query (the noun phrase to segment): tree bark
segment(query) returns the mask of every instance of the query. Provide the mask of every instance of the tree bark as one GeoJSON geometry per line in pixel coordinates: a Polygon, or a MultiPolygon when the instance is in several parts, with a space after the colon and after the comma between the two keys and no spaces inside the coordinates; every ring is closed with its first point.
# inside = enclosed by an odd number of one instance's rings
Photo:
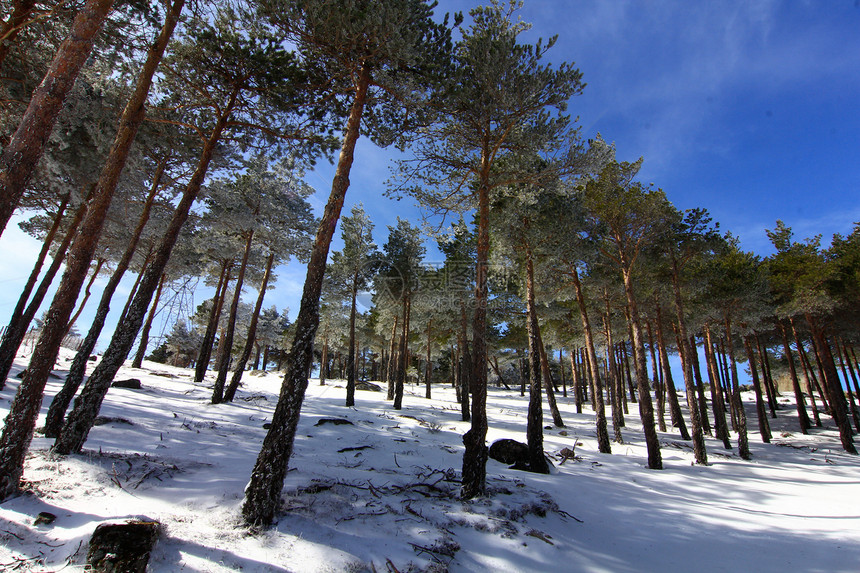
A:
{"type": "Polygon", "coordinates": [[[232,402],[241,381],[245,367],[249,359],[255,344],[256,333],[259,317],[269,280],[271,275],[271,271],[274,261],[274,253],[270,252],[267,258],[265,269],[254,310],[249,327],[244,348],[236,364],[231,381],[225,392],[224,401],[232,402]]]}
{"type": "Polygon", "coordinates": [[[778,394],[773,382],[770,367],[767,350],[763,344],[759,333],[754,330],[754,335],[759,354],[762,373],[762,379],[767,399],[768,406],[770,409],[772,419],[777,417],[776,411],[779,407],[776,398],[778,394]]]}
{"type": "Polygon", "coordinates": [[[220,317],[226,297],[227,290],[230,279],[230,274],[233,264],[233,259],[223,259],[222,264],[209,318],[199,352],[195,367],[195,382],[203,382],[211,357],[220,317]]]}
{"type": "Polygon", "coordinates": [[[431,376],[432,372],[431,351],[432,318],[428,319],[427,334],[427,351],[425,369],[425,399],[431,399],[431,376]]]}
{"type": "Polygon", "coordinates": [[[396,411],[402,409],[402,403],[404,391],[404,387],[408,364],[408,342],[410,322],[411,301],[409,293],[404,293],[402,305],[402,322],[401,329],[400,348],[398,354],[398,362],[393,407],[396,411]]]}
{"type": "Polygon", "coordinates": [[[141,330],[139,347],[131,364],[133,368],[141,368],[145,356],[149,341],[150,332],[155,318],[165,282],[166,282],[166,274],[162,274],[159,281],[155,294],[149,309],[149,312],[141,330]]]}
{"type": "Polygon", "coordinates": [[[661,362],[664,375],[664,391],[669,401],[671,418],[673,425],[679,429],[681,439],[686,440],[691,439],[682,414],[678,400],[677,393],[668,357],[668,353],[662,324],[663,322],[660,305],[656,305],[656,322],[658,351],[661,362]]]}
{"type": "Polygon", "coordinates": [[[849,421],[845,396],[840,383],[831,351],[822,329],[812,315],[807,314],[806,319],[812,332],[812,337],[823,362],[824,382],[830,393],[830,402],[831,414],[839,429],[843,449],[850,454],[858,454],[853,439],[853,432],[849,421]]]}
{"type": "MultiPolygon", "coordinates": [[[[845,359],[840,356],[842,352],[843,348],[837,337],[834,341],[837,357],[840,357],[840,365],[847,392],[848,401],[848,405],[857,431],[860,432],[860,415],[858,412],[851,386],[845,359]]],[[[850,376],[854,376],[853,370],[850,376]]]]}
{"type": "Polygon", "coordinates": [[[796,402],[796,407],[800,429],[802,434],[807,435],[811,426],[810,420],[806,409],[804,397],[799,382],[791,350],[786,328],[781,321],[777,325],[782,337],[784,354],[788,364],[794,394],[796,402]]]}
{"type": "Polygon", "coordinates": [[[95,38],[112,7],[114,0],[88,0],[74,18],[68,37],[62,43],[41,83],[35,90],[17,129],[0,157],[0,235],[5,228],[12,214],[17,207],[50,136],[65,99],[92,50],[95,38]]]}
{"type": "Polygon", "coordinates": [[[13,44],[19,32],[27,23],[36,4],[36,0],[18,0],[13,3],[13,8],[9,17],[0,24],[0,67],[1,67],[13,44]]]}
{"type": "Polygon", "coordinates": [[[62,388],[54,397],[48,410],[45,427],[45,437],[56,438],[62,426],[63,418],[70,403],[82,382],[89,357],[95,347],[110,310],[110,302],[136,250],[141,235],[150,215],[152,206],[166,165],[166,158],[160,162],[154,176],[152,186],[144,204],[143,210],[125,251],[116,268],[104,288],[94,319],[86,336],[72,363],[62,388]]]}
{"type": "Polygon", "coordinates": [[[213,389],[211,404],[218,404],[224,400],[223,392],[227,377],[232,353],[232,348],[239,303],[241,298],[241,293],[244,283],[244,279],[253,242],[254,232],[247,232],[245,247],[237,278],[224,338],[224,351],[218,366],[218,372],[213,389]]]}
{"type": "Polygon", "coordinates": [[[319,323],[319,302],[329,249],[349,183],[349,174],[353,162],[355,145],[358,139],[361,120],[367,98],[371,70],[365,64],[361,69],[329,200],[324,211],[311,254],[299,312],[296,321],[296,333],[287,360],[288,366],[270,427],[246,488],[242,514],[245,521],[253,525],[270,525],[279,506],[280,496],[292,451],[301,408],[308,382],[307,371],[312,360],[314,339],[319,323]]]}
{"type": "Polygon", "coordinates": [[[538,473],[549,473],[549,467],[546,460],[543,445],[543,424],[541,386],[542,380],[539,329],[535,305],[534,289],[533,266],[530,249],[526,249],[526,288],[529,382],[529,400],[527,418],[528,470],[538,473]]]}
{"type": "Polygon", "coordinates": [[[736,363],[734,353],[734,348],[732,336],[732,325],[730,317],[726,316],[725,320],[727,357],[727,361],[730,368],[732,389],[732,399],[737,416],[738,428],[738,442],[739,454],[742,459],[747,460],[751,459],[751,454],[749,450],[745,409],[742,401],[736,363]]]}
{"type": "Polygon", "coordinates": [[[725,401],[722,394],[722,387],[711,334],[710,326],[706,324],[704,328],[706,361],[707,362],[709,382],[711,393],[712,408],[714,412],[716,438],[722,440],[725,449],[731,449],[730,436],[725,413],[725,401]]]}
{"type": "Polygon", "coordinates": [[[668,432],[665,420],[665,394],[663,390],[662,375],[662,366],[657,356],[658,354],[653,334],[653,329],[650,321],[646,321],[646,327],[648,335],[651,356],[652,372],[653,377],[652,384],[654,388],[657,401],[657,409],[658,427],[661,432],[668,432]]]}
{"type": "MultiPolygon", "coordinates": [[[[15,357],[22,341],[56,274],[62,265],[66,252],[83,217],[86,210],[87,204],[85,200],[78,208],[70,225],[52,260],[33,296],[32,300],[27,304],[30,293],[22,293],[10,319],[9,324],[0,344],[0,390],[4,387],[15,357]]],[[[46,250],[51,245],[45,245],[42,250],[46,250]]],[[[34,273],[38,274],[34,267],[34,273]]]]}
{"type": "Polygon", "coordinates": [[[137,293],[124,322],[118,326],[101,361],[96,367],[82,391],[80,399],[68,416],[61,433],[52,448],[58,454],[67,454],[80,451],[94,422],[111,382],[128,354],[139,330],[154,292],[164,279],[164,271],[182,227],[189,215],[191,207],[201,188],[217,144],[232,112],[239,94],[239,88],[235,88],[230,98],[217,120],[209,137],[204,146],[196,168],[186,186],[176,207],[166,230],[142,279],[137,293]]]}
{"type": "Polygon", "coordinates": [[[711,436],[712,431],[708,415],[708,411],[706,399],[704,392],[704,383],[702,378],[699,358],[695,335],[690,335],[689,346],[691,351],[690,355],[693,368],[693,371],[696,382],[696,387],[700,417],[704,432],[711,436]]]}
{"type": "Polygon", "coordinates": [[[395,315],[390,342],[388,361],[386,369],[387,393],[387,400],[394,400],[396,370],[396,354],[397,327],[399,320],[399,316],[395,315]]]}
{"type": "Polygon", "coordinates": [[[605,406],[603,398],[603,390],[592,332],[581,283],[577,269],[572,267],[570,274],[574,284],[586,345],[585,352],[587,369],[592,383],[591,395],[596,421],[596,428],[599,452],[607,454],[611,453],[611,448],[605,414],[605,406]]]}
{"type": "Polygon", "coordinates": [[[804,378],[812,407],[813,415],[813,419],[816,427],[822,427],[822,424],[818,410],[814,392],[810,378],[807,365],[803,351],[802,343],[801,343],[798,332],[794,324],[793,319],[789,319],[792,331],[798,351],[798,355],[802,370],[803,370],[804,378]]]}
{"type": "Polygon", "coordinates": [[[358,286],[358,272],[356,272],[353,277],[351,288],[351,301],[349,325],[349,342],[348,347],[347,370],[346,403],[347,408],[355,406],[355,345],[356,302],[358,286]]]}
{"type": "Polygon", "coordinates": [[[604,291],[604,297],[605,309],[603,317],[604,329],[606,344],[607,384],[610,389],[610,401],[613,426],[613,438],[616,443],[623,443],[623,438],[621,430],[625,423],[620,405],[621,397],[619,391],[619,387],[618,374],[615,362],[612,355],[614,346],[610,318],[609,300],[607,291],[604,291]]]}
{"type": "Polygon", "coordinates": [[[749,335],[743,338],[746,352],[756,398],[756,407],[759,430],[763,443],[770,443],[772,436],[769,425],[761,386],[761,382],[756,365],[756,359],[749,335]]]}
{"type": "Polygon", "coordinates": [[[91,295],[91,290],[94,283],[106,260],[103,258],[98,258],[92,274],[84,289],[84,296],[76,311],[69,320],[65,328],[65,332],[64,337],[68,335],[85,307],[91,295]]]}

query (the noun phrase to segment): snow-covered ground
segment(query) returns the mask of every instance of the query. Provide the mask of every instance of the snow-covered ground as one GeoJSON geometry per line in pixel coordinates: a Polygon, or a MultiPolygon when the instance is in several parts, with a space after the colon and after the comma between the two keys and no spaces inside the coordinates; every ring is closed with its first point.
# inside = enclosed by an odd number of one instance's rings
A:
{"type": "MultiPolygon", "coordinates": [[[[50,442],[36,434],[25,471],[28,493],[0,504],[0,571],[82,571],[89,537],[97,524],[141,517],[160,521],[164,530],[150,561],[151,572],[196,571],[355,571],[612,571],[750,571],[847,572],[860,570],[860,459],[843,453],[830,419],[810,436],[799,435],[788,396],[773,425],[774,444],[760,443],[753,404],[746,396],[753,461],[744,461],[708,437],[710,466],[694,466],[690,446],[673,433],[660,434],[665,470],[649,471],[635,404],[627,418],[623,444],[612,443],[612,455],[598,454],[591,410],[577,416],[571,399],[558,397],[566,427],[545,430],[545,448],[556,464],[551,475],[528,474],[490,460],[487,467],[490,496],[464,503],[457,498],[465,429],[451,388],[434,387],[434,400],[423,399],[424,387],[408,387],[402,411],[395,411],[379,392],[357,391],[356,408],[344,408],[345,391],[343,382],[310,383],[285,488],[283,511],[276,525],[263,533],[251,533],[238,519],[243,492],[281,386],[278,374],[247,375],[234,404],[209,405],[210,385],[193,384],[191,371],[146,362],[143,369],[124,368],[116,379],[140,378],[143,390],[111,389],[100,414],[117,420],[93,428],[84,454],[57,459],[46,455],[50,442]],[[351,420],[352,425],[315,425],[326,416],[351,420]],[[51,525],[33,523],[43,510],[58,516],[51,525]],[[576,458],[561,464],[560,450],[575,449],[576,458]]],[[[518,392],[491,388],[488,399],[489,441],[509,437],[524,441],[527,401],[518,392]]],[[[0,413],[4,419],[18,382],[12,377],[0,396],[0,413]]],[[[44,411],[62,382],[52,378],[47,388],[44,411]]],[[[63,354],[56,374],[63,375],[71,355],[63,354]]],[[[13,374],[27,364],[21,357],[13,374]]]]}

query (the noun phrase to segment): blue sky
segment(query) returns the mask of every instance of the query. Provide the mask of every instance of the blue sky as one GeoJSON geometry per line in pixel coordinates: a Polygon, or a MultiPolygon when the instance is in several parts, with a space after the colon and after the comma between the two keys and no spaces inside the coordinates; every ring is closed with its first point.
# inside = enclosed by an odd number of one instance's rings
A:
{"type": "MultiPolygon", "coordinates": [[[[772,252],[764,231],[782,218],[801,238],[821,233],[826,243],[834,232],[847,233],[860,218],[860,8],[855,0],[729,1],[720,2],[583,0],[571,1],[527,0],[519,15],[534,27],[522,37],[530,41],[558,34],[558,42],[547,56],[551,62],[574,61],[588,83],[582,95],[572,98],[568,112],[579,118],[584,137],[602,136],[616,145],[618,159],[631,161],[644,156],[640,179],[663,189],[678,208],[706,207],[724,229],[740,237],[742,248],[766,255],[772,252]]],[[[419,211],[408,199],[399,202],[383,197],[391,155],[362,138],[358,146],[344,213],[361,201],[376,223],[375,238],[381,247],[398,215],[418,223],[419,211]]],[[[5,321],[38,249],[7,230],[0,242],[0,323],[5,321]]],[[[289,306],[294,317],[306,268],[295,262],[279,269],[276,289],[267,295],[267,305],[289,306]]],[[[324,163],[306,178],[318,191],[311,201],[319,215],[327,199],[334,168],[324,163]]],[[[474,4],[456,0],[442,0],[437,12],[467,10],[474,4]]]]}

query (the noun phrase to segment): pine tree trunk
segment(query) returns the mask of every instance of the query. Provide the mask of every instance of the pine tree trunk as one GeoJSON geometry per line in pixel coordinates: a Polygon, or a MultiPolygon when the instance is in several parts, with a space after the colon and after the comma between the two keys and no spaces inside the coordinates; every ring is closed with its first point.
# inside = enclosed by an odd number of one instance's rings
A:
{"type": "Polygon", "coordinates": [[[98,258],[95,266],[89,280],[84,289],[84,296],[76,311],[71,317],[65,327],[64,338],[68,335],[85,307],[91,295],[91,290],[94,283],[106,260],[103,258],[98,258]]]}
{"type": "Polygon", "coordinates": [[[296,333],[287,360],[288,366],[270,427],[246,488],[242,514],[245,521],[253,525],[270,525],[279,506],[280,496],[292,451],[301,408],[308,382],[307,372],[312,360],[314,339],[319,323],[319,302],[329,249],[349,183],[349,173],[353,162],[355,145],[358,139],[362,113],[365,106],[370,78],[370,69],[365,64],[359,74],[359,79],[329,199],[320,224],[311,254],[299,312],[296,321],[296,333]]]}
{"type": "MultiPolygon", "coordinates": [[[[849,355],[848,347],[843,341],[841,346],[844,358],[844,361],[854,385],[855,393],[857,395],[857,399],[860,400],[860,383],[858,383],[858,377],[855,371],[855,368],[849,355]]],[[[848,384],[847,377],[846,379],[846,385],[848,384]]]]}
{"type": "Polygon", "coordinates": [[[402,409],[402,403],[408,363],[408,343],[410,316],[411,301],[408,293],[404,293],[402,304],[402,312],[400,344],[398,355],[398,362],[396,371],[395,390],[393,407],[396,411],[402,409]]]}
{"type": "MultiPolygon", "coordinates": [[[[57,51],[45,76],[34,92],[16,131],[0,156],[0,235],[5,228],[13,212],[18,205],[50,136],[65,99],[92,50],[95,38],[112,7],[114,0],[87,0],[74,19],[68,36],[57,51]]],[[[0,496],[8,488],[0,486],[0,496]]]]}
{"type": "Polygon", "coordinates": [[[550,368],[546,351],[542,341],[542,337],[538,327],[538,339],[539,343],[541,367],[547,399],[554,425],[559,428],[564,428],[565,426],[558,407],[550,368]]]}
{"type": "Polygon", "coordinates": [[[574,284],[586,345],[585,352],[587,369],[592,386],[591,391],[592,403],[596,416],[596,429],[599,452],[607,454],[611,453],[611,448],[605,414],[605,405],[603,399],[603,390],[592,332],[581,284],[577,270],[574,266],[571,270],[571,277],[574,284]]]}
{"type": "Polygon", "coordinates": [[[761,387],[761,382],[756,365],[756,359],[749,336],[744,337],[744,343],[756,398],[756,406],[760,435],[764,443],[770,443],[772,436],[767,418],[767,414],[761,387]]]}
{"type": "Polygon", "coordinates": [[[431,399],[431,376],[432,372],[431,351],[432,318],[428,319],[427,334],[427,351],[425,367],[425,399],[431,399]]]}
{"type": "Polygon", "coordinates": [[[612,351],[614,346],[609,311],[609,300],[607,291],[604,289],[604,295],[605,309],[603,317],[604,333],[606,344],[607,384],[609,388],[611,410],[613,426],[613,440],[617,443],[623,443],[623,438],[621,429],[625,424],[620,404],[621,398],[619,392],[618,374],[612,351]]]}
{"type": "Polygon", "coordinates": [[[751,454],[749,450],[745,409],[743,405],[738,377],[737,368],[734,353],[734,347],[732,337],[732,326],[730,317],[726,316],[725,320],[727,357],[727,361],[730,367],[732,390],[732,399],[737,416],[738,428],[738,451],[741,458],[745,460],[751,459],[751,454]]]}
{"type": "Polygon", "coordinates": [[[657,401],[657,407],[658,427],[660,432],[668,432],[665,420],[665,395],[663,391],[662,374],[662,366],[657,357],[657,352],[653,334],[653,329],[650,321],[646,321],[646,327],[648,335],[651,358],[652,370],[653,375],[652,384],[655,389],[655,393],[657,401]]]}
{"type": "Polygon", "coordinates": [[[82,391],[80,399],[68,416],[61,433],[52,448],[56,453],[67,454],[80,451],[94,422],[104,398],[113,379],[129,352],[140,328],[154,292],[164,280],[164,271],[183,225],[187,219],[192,205],[202,186],[215,149],[239,95],[239,89],[235,88],[204,146],[196,168],[184,190],[153,257],[142,279],[137,293],[124,322],[118,326],[101,361],[96,367],[82,391]]]}
{"type": "Polygon", "coordinates": [[[48,438],[56,438],[61,428],[65,413],[83,379],[89,357],[96,345],[110,309],[110,302],[136,250],[140,237],[149,218],[154,201],[166,164],[166,158],[160,162],[153,179],[153,183],[145,202],[140,218],[123,255],[105,286],[92,324],[74,359],[62,388],[54,397],[50,405],[47,415],[44,434],[48,438]]]}
{"type": "Polygon", "coordinates": [[[471,381],[472,373],[471,365],[472,361],[467,335],[468,327],[467,317],[465,307],[465,301],[460,301],[461,310],[460,333],[458,344],[460,348],[459,372],[458,377],[460,392],[461,416],[462,421],[471,421],[470,397],[472,385],[471,381]]]}
{"type": "Polygon", "coordinates": [[[0,390],[4,386],[17,352],[36,313],[41,305],[48,290],[54,278],[62,265],[66,252],[86,211],[87,204],[85,200],[78,208],[68,229],[54,256],[51,264],[39,284],[31,300],[27,303],[27,297],[22,294],[10,319],[9,324],[0,344],[0,390]]]}
{"type": "Polygon", "coordinates": [[[220,317],[226,297],[227,290],[230,279],[230,274],[233,264],[233,259],[223,259],[219,277],[206,330],[204,334],[195,367],[195,382],[203,382],[211,357],[220,317]]]}
{"type": "Polygon", "coordinates": [[[703,431],[709,435],[713,435],[708,414],[707,402],[704,392],[704,387],[695,335],[691,335],[689,343],[691,361],[693,366],[693,371],[696,383],[696,388],[698,400],[698,404],[703,431]]]}
{"type": "Polygon", "coordinates": [[[346,407],[352,407],[355,405],[355,383],[356,379],[355,370],[355,345],[356,302],[358,286],[358,272],[353,277],[351,292],[351,301],[349,325],[349,337],[347,365],[346,407]]]}
{"type": "Polygon", "coordinates": [[[396,349],[397,327],[400,317],[395,315],[390,342],[388,361],[386,369],[387,395],[387,400],[394,400],[394,390],[396,374],[396,349]]]}
{"type": "Polygon", "coordinates": [[[813,413],[813,420],[816,427],[822,427],[822,423],[820,418],[814,393],[809,374],[806,360],[803,352],[803,348],[796,328],[793,319],[789,319],[790,325],[795,339],[795,343],[798,350],[798,356],[804,376],[807,392],[809,395],[813,413]]]}
{"type": "Polygon", "coordinates": [[[668,353],[663,330],[663,320],[659,303],[656,307],[656,319],[658,352],[662,364],[664,383],[664,392],[669,401],[671,418],[673,426],[678,428],[682,440],[691,440],[685,421],[682,414],[678,400],[677,393],[668,357],[668,353]]]}
{"type": "Polygon", "coordinates": [[[246,236],[245,247],[237,278],[223,342],[225,348],[218,365],[218,374],[213,389],[211,404],[217,404],[225,400],[223,394],[232,355],[232,348],[238,309],[246,271],[253,242],[254,232],[250,231],[246,236]]]}
{"type": "Polygon", "coordinates": [[[325,386],[328,373],[328,364],[329,360],[328,353],[328,335],[326,330],[323,340],[323,348],[321,353],[319,385],[321,386],[325,386]]]}
{"type": "Polygon", "coordinates": [[[546,460],[543,445],[543,424],[541,386],[542,382],[540,340],[534,293],[534,285],[533,266],[530,249],[526,248],[526,290],[529,386],[529,401],[527,415],[528,470],[538,473],[549,473],[549,467],[546,460]]]}
{"type": "Polygon", "coordinates": [[[712,337],[710,327],[707,323],[704,328],[704,343],[709,382],[711,393],[711,399],[715,422],[715,432],[717,439],[722,441],[725,449],[731,449],[730,436],[725,413],[725,402],[722,394],[722,390],[712,337]]]}
{"type": "Polygon", "coordinates": [[[166,280],[166,274],[162,274],[155,292],[154,300],[152,300],[147,317],[141,330],[139,346],[131,365],[134,368],[141,368],[147,349],[151,330],[166,280]]]}
{"type": "Polygon", "coordinates": [[[270,252],[267,258],[264,274],[258,294],[253,313],[247,334],[244,348],[236,364],[231,381],[225,392],[224,401],[232,402],[239,386],[247,363],[249,359],[255,344],[256,333],[259,317],[269,280],[271,275],[271,271],[274,261],[274,253],[270,252]]]}
{"type": "MultiPolygon", "coordinates": [[[[860,432],[860,413],[858,413],[857,407],[851,387],[845,359],[841,357],[842,347],[837,337],[834,341],[837,357],[840,357],[840,365],[847,392],[848,404],[857,431],[860,432]]],[[[852,371],[851,376],[855,375],[852,371]]]]}
{"type": "MultiPolygon", "coordinates": [[[[0,348],[4,347],[6,339],[10,337],[8,332],[12,325],[21,320],[27,305],[28,300],[37,281],[42,268],[58,231],[71,196],[71,192],[67,192],[60,204],[54,217],[52,225],[46,236],[37,259],[8,322],[9,326],[0,339],[0,348]]],[[[0,390],[4,389],[11,361],[1,360],[5,365],[8,361],[9,366],[0,370],[0,390]]],[[[17,347],[21,345],[19,341],[12,353],[12,360],[17,352],[17,347]]],[[[0,42],[0,50],[7,46],[4,42],[0,42]]],[[[29,323],[23,327],[24,331],[29,327],[29,323]]],[[[0,356],[4,353],[1,349],[0,356]]]]}
{"type": "Polygon", "coordinates": [[[772,378],[767,350],[762,343],[760,334],[756,331],[754,333],[759,354],[762,373],[762,378],[772,418],[777,418],[776,410],[779,408],[776,398],[778,394],[773,382],[772,378]]]}
{"type": "Polygon", "coordinates": [[[583,403],[582,384],[579,376],[579,372],[576,355],[579,351],[576,349],[572,349],[570,353],[570,358],[571,376],[575,400],[576,409],[576,413],[581,415],[583,403]]]}
{"type": "Polygon", "coordinates": [[[693,447],[697,464],[707,465],[708,461],[702,422],[696,394],[696,388],[693,370],[693,354],[696,349],[689,346],[689,339],[680,287],[679,271],[677,261],[673,254],[672,258],[673,268],[672,278],[678,337],[678,349],[680,354],[685,385],[688,410],[690,412],[693,447]]]}
{"type": "Polygon", "coordinates": [[[784,354],[788,364],[794,394],[796,402],[796,406],[801,433],[807,435],[811,427],[811,423],[806,409],[804,397],[799,382],[796,369],[790,347],[787,331],[783,323],[779,321],[778,328],[782,337],[784,354]]]}
{"type": "Polygon", "coordinates": [[[857,454],[853,439],[853,434],[848,416],[845,396],[840,383],[831,351],[822,329],[811,315],[806,314],[806,319],[812,332],[812,338],[817,352],[821,357],[823,368],[824,385],[829,389],[831,414],[838,427],[843,448],[847,452],[851,454],[857,454]]]}

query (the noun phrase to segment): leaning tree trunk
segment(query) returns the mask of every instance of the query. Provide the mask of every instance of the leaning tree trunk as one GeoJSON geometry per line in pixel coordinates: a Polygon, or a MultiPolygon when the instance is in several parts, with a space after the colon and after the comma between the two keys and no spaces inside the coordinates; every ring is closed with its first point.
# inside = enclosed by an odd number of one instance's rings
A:
{"type": "Polygon", "coordinates": [[[794,362],[786,329],[782,322],[778,322],[778,328],[782,337],[784,354],[788,364],[794,394],[796,402],[796,406],[801,433],[805,435],[808,434],[811,427],[811,423],[806,408],[803,393],[800,386],[794,362]]]}
{"type": "Polygon", "coordinates": [[[148,220],[166,163],[166,159],[161,161],[156,171],[150,191],[146,199],[141,216],[123,255],[113,273],[105,286],[92,324],[74,359],[62,388],[54,397],[48,410],[44,433],[47,438],[57,438],[66,411],[82,381],[90,355],[96,345],[110,309],[110,302],[135,252],[141,235],[148,220]]]}
{"type": "Polygon", "coordinates": [[[646,328],[648,336],[651,357],[652,371],[652,384],[655,389],[655,393],[657,401],[657,417],[658,427],[660,431],[664,432],[668,431],[665,419],[665,395],[663,391],[662,372],[662,365],[657,356],[657,352],[653,334],[653,329],[650,321],[646,321],[646,328]]]}
{"type": "Polygon", "coordinates": [[[668,399],[670,406],[671,418],[674,426],[678,427],[682,440],[691,440],[680,407],[668,357],[668,353],[663,330],[662,321],[661,309],[658,303],[656,307],[656,320],[658,351],[664,374],[664,392],[668,399]]]}
{"type": "Polygon", "coordinates": [[[236,364],[231,381],[226,390],[224,396],[224,401],[232,402],[236,392],[241,382],[244,370],[252,352],[255,342],[257,326],[267,286],[271,275],[271,271],[274,261],[274,253],[270,252],[267,258],[264,274],[259,291],[253,314],[250,323],[244,348],[236,364]]]}
{"type": "Polygon", "coordinates": [[[531,251],[527,247],[526,264],[527,268],[526,281],[527,324],[528,342],[529,397],[527,421],[528,469],[533,472],[548,474],[549,470],[543,447],[543,424],[541,386],[542,379],[541,370],[539,328],[536,311],[534,292],[533,265],[531,258],[531,251]]]}
{"type": "MultiPolygon", "coordinates": [[[[855,426],[856,430],[860,433],[860,415],[858,412],[851,386],[848,371],[850,367],[847,368],[845,359],[841,357],[841,355],[843,348],[838,339],[834,339],[835,348],[837,357],[840,357],[840,365],[847,392],[848,403],[855,426]]],[[[850,375],[854,376],[853,370],[850,375]]]]}
{"type": "Polygon", "coordinates": [[[206,330],[203,337],[195,366],[195,382],[203,382],[210,361],[221,312],[226,298],[226,294],[230,278],[230,273],[233,263],[232,258],[223,260],[215,293],[206,330]]]}
{"type": "Polygon", "coordinates": [[[711,399],[715,422],[715,432],[717,439],[722,440],[725,449],[731,449],[730,436],[725,413],[725,402],[722,395],[722,388],[711,335],[710,326],[706,324],[704,328],[704,339],[705,351],[709,382],[711,393],[711,399]]]}
{"type": "Polygon", "coordinates": [[[152,301],[145,321],[141,330],[139,346],[131,365],[134,368],[141,368],[145,356],[149,341],[149,337],[151,330],[167,277],[166,273],[162,273],[152,301]]]}
{"type": "Polygon", "coordinates": [[[280,496],[292,451],[301,408],[308,382],[307,373],[313,358],[313,342],[319,323],[319,301],[329,248],[342,207],[349,182],[349,173],[353,162],[355,145],[358,138],[362,113],[366,102],[370,76],[370,69],[366,65],[362,67],[329,199],[320,224],[311,254],[299,312],[296,321],[296,334],[287,360],[288,366],[269,430],[265,438],[245,492],[242,514],[247,523],[255,525],[270,525],[279,506],[280,496]]]}
{"type": "Polygon", "coordinates": [[[538,336],[540,355],[541,366],[545,390],[547,395],[547,399],[554,425],[559,428],[564,428],[565,426],[558,407],[555,393],[555,389],[552,378],[546,351],[542,341],[542,337],[538,329],[538,336]]]}
{"type": "MultiPolygon", "coordinates": [[[[145,115],[144,106],[154,74],[178,19],[185,0],[176,0],[155,42],[150,49],[134,90],[119,120],[119,128],[93,193],[92,200],[69,253],[63,278],[48,312],[42,332],[31,359],[27,376],[21,385],[10,410],[9,419],[0,441],[0,493],[0,501],[16,491],[23,471],[24,457],[32,437],[46,382],[60,347],[68,320],[96,246],[110,202],[134,139],[145,115]]],[[[59,91],[48,90],[34,95],[19,129],[30,130],[29,143],[39,149],[22,154],[14,140],[5,150],[0,165],[5,166],[7,155],[27,165],[20,169],[16,166],[14,173],[5,169],[0,172],[0,204],[5,204],[7,199],[17,201],[7,195],[11,192],[20,194],[38,158],[56,114],[48,122],[42,121],[49,113],[37,113],[40,117],[29,123],[27,118],[36,101],[59,108],[67,91],[92,48],[92,41],[114,0],[90,0],[75,20],[69,40],[63,44],[46,77],[46,81],[60,70],[75,71],[63,75],[56,85],[68,83],[67,87],[59,91]]],[[[0,228],[4,228],[9,218],[0,210],[0,228]]],[[[47,85],[44,81],[37,92],[47,85]]]]}
{"type": "Polygon", "coordinates": [[[91,290],[94,283],[106,261],[104,258],[98,258],[95,266],[89,280],[84,289],[84,296],[77,309],[66,324],[64,337],[68,335],[85,307],[91,295],[91,290]]]}
{"type": "Polygon", "coordinates": [[[751,459],[751,454],[749,450],[747,431],[746,416],[742,400],[734,352],[731,318],[726,314],[725,323],[726,335],[727,361],[730,367],[732,391],[732,401],[736,412],[738,428],[738,442],[739,454],[742,459],[747,460],[751,459]]]}
{"type": "Polygon", "coordinates": [[[166,230],[146,271],[124,322],[118,326],[101,361],[94,370],[81,393],[80,399],[68,416],[63,428],[53,447],[53,451],[60,454],[67,454],[80,451],[94,422],[111,382],[131,349],[155,290],[164,279],[164,271],[182,227],[189,215],[191,207],[201,188],[217,144],[235,105],[240,89],[235,87],[227,104],[218,118],[208,139],[205,144],[196,168],[184,190],[166,230]]]}
{"type": "Polygon", "coordinates": [[[693,371],[696,382],[696,387],[700,417],[704,432],[711,436],[712,431],[708,414],[707,402],[704,392],[704,383],[702,377],[697,345],[695,339],[695,335],[690,335],[689,344],[691,351],[690,355],[693,368],[693,371]]]}
{"type": "Polygon", "coordinates": [[[848,416],[845,396],[840,383],[831,351],[822,329],[811,315],[807,313],[806,318],[812,332],[812,337],[823,362],[824,378],[824,384],[829,391],[831,413],[839,429],[843,449],[850,454],[858,454],[853,441],[853,434],[848,416]]]}
{"type": "Polygon", "coordinates": [[[761,437],[764,443],[770,443],[772,436],[767,417],[767,413],[761,387],[761,381],[755,364],[756,358],[750,341],[750,337],[748,336],[743,338],[745,348],[751,373],[754,390],[756,398],[756,408],[758,420],[758,424],[761,437]]]}
{"type": "Polygon", "coordinates": [[[762,380],[771,414],[771,418],[777,418],[776,410],[779,408],[776,400],[777,392],[773,383],[767,351],[762,342],[760,334],[754,330],[754,335],[760,359],[760,363],[762,371],[762,380]]]}
{"type": "Polygon", "coordinates": [[[818,410],[815,396],[803,352],[802,344],[797,330],[794,323],[793,319],[790,318],[789,321],[798,351],[797,351],[799,360],[803,371],[807,392],[809,395],[813,413],[813,420],[816,427],[822,427],[822,424],[818,410]]]}
{"type": "MultiPolygon", "coordinates": [[[[24,192],[47,143],[65,99],[92,50],[95,38],[112,7],[114,0],[88,0],[75,17],[68,36],[61,45],[40,85],[35,89],[17,129],[0,157],[0,233],[1,235],[24,192]]],[[[0,487],[0,492],[9,488],[0,487]]]]}
{"type": "Polygon", "coordinates": [[[571,271],[571,277],[574,284],[586,345],[585,352],[586,366],[592,385],[591,391],[596,420],[596,429],[599,452],[609,454],[611,449],[605,414],[605,406],[603,398],[603,386],[601,381],[591,326],[577,269],[573,267],[571,271]]]}
{"type": "Polygon", "coordinates": [[[686,392],[687,404],[690,413],[693,445],[694,453],[697,463],[704,465],[708,463],[702,423],[698,406],[693,368],[693,359],[692,355],[696,348],[689,347],[689,340],[680,286],[679,271],[676,259],[673,254],[672,258],[673,268],[672,279],[678,329],[678,342],[681,358],[686,392]]]}
{"type": "Polygon", "coordinates": [[[245,247],[234,290],[234,294],[223,340],[224,350],[218,365],[218,372],[213,389],[211,404],[218,404],[224,400],[223,392],[232,355],[232,348],[239,303],[245,275],[253,242],[254,232],[252,231],[247,234],[245,247]]]}
{"type": "Polygon", "coordinates": [[[51,263],[28,305],[26,298],[20,298],[11,318],[7,329],[0,344],[0,389],[4,385],[18,350],[32,321],[41,305],[53,280],[63,263],[66,252],[86,211],[87,204],[85,200],[77,210],[73,220],[55,254],[51,263]],[[19,313],[19,307],[24,309],[19,313]],[[22,305],[26,303],[26,309],[22,305]]]}

